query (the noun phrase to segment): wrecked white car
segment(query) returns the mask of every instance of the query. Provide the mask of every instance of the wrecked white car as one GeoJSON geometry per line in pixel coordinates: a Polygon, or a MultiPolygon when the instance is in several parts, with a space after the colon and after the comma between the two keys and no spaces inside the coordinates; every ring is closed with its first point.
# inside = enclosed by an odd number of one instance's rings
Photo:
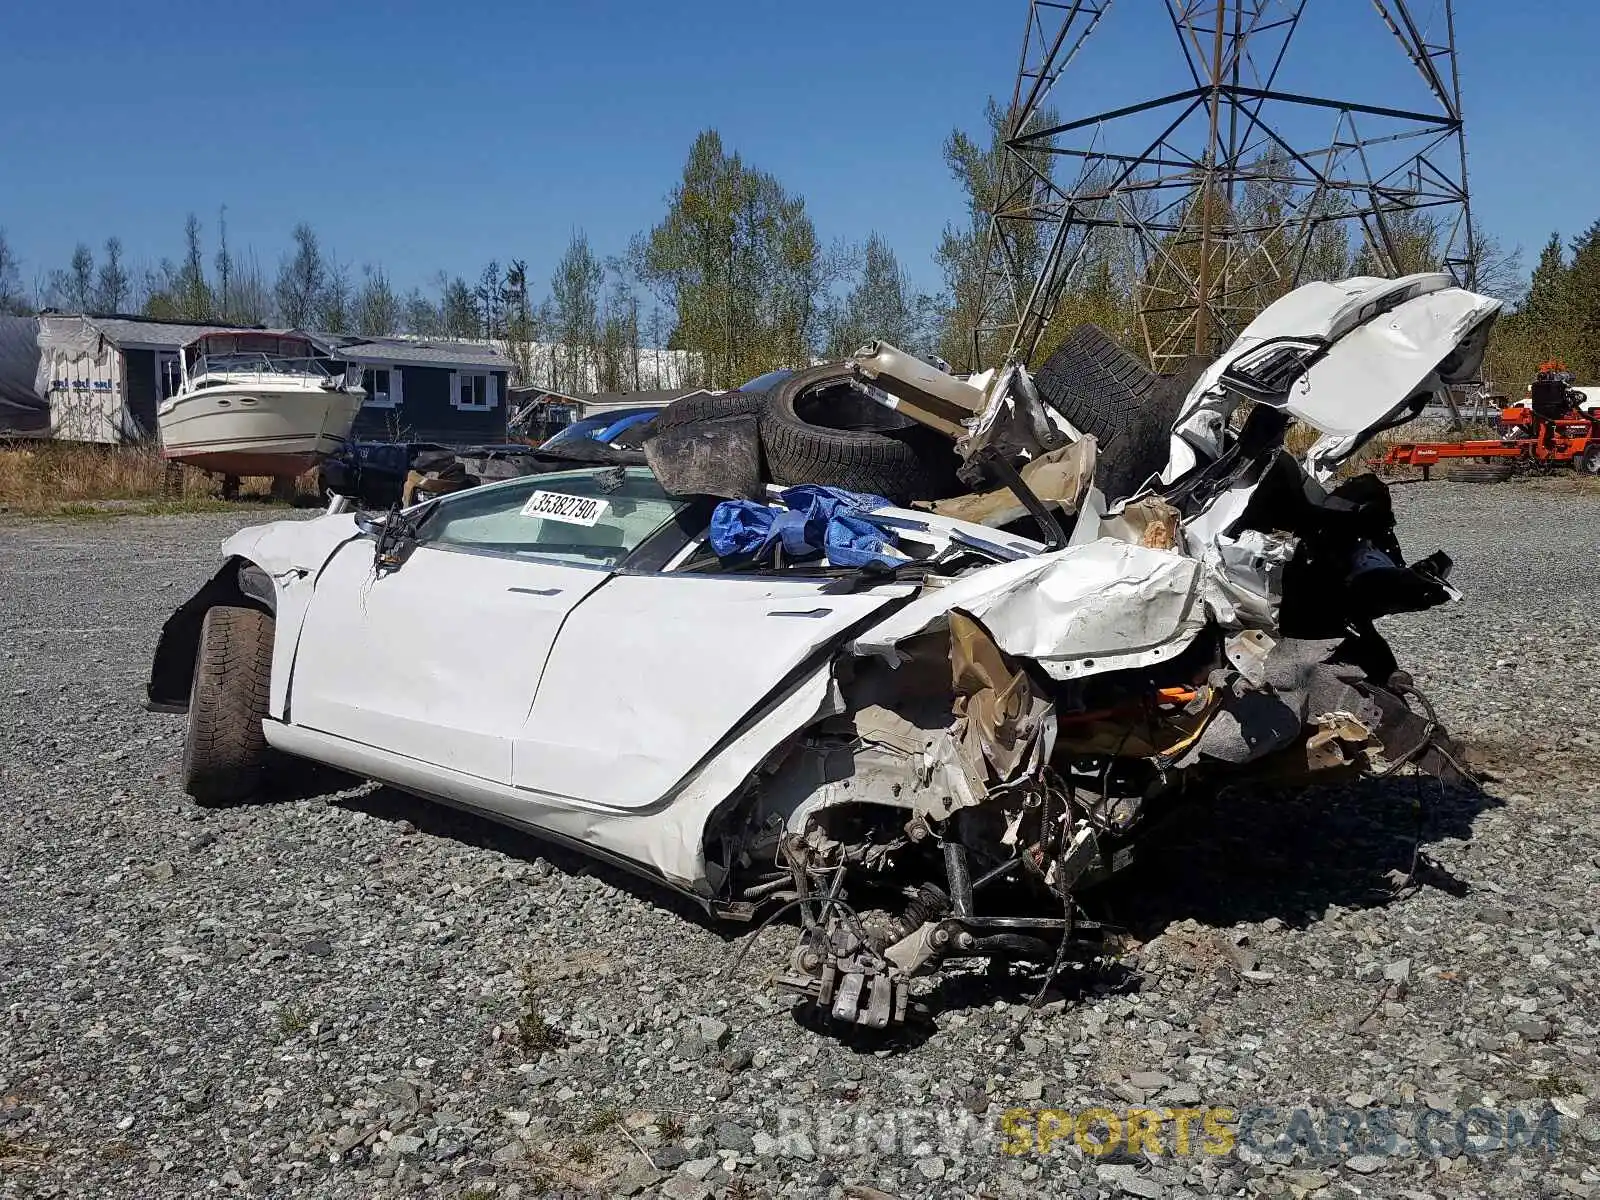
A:
{"type": "Polygon", "coordinates": [[[1108,501],[1096,447],[1122,445],[1097,395],[1072,412],[1069,363],[960,380],[878,345],[773,399],[783,420],[818,419],[806,388],[845,388],[953,440],[968,494],[913,507],[793,475],[739,495],[687,492],[670,469],[618,463],[477,487],[379,518],[343,513],[245,530],[224,543],[224,567],[166,623],[148,684],[152,707],[189,712],[183,782],[198,800],[229,801],[254,791],[270,751],[313,760],[528,828],[646,873],[741,921],[798,909],[801,935],[783,982],[840,1022],[881,1028],[906,1017],[912,979],[948,958],[989,956],[1057,966],[1089,926],[1076,897],[1128,859],[1127,847],[1151,812],[1223,783],[1413,766],[1446,774],[1455,764],[1449,740],[1377,633],[1376,619],[1449,599],[1448,559],[1438,554],[1406,566],[1383,483],[1360,474],[1333,486],[1334,471],[1375,431],[1416,414],[1436,390],[1475,371],[1498,304],[1433,275],[1308,285],[1274,304],[1185,391],[1172,392],[1153,464],[1116,452],[1121,484],[1108,501]],[[1284,449],[1294,420],[1319,435],[1303,461],[1284,449]]]}

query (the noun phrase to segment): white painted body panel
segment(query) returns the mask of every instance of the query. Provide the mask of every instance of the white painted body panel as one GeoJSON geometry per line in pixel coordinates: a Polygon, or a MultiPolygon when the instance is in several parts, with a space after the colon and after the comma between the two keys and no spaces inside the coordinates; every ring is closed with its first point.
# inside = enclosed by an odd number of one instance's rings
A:
{"type": "Polygon", "coordinates": [[[1237,361],[1264,344],[1283,338],[1330,344],[1325,354],[1291,385],[1279,405],[1322,435],[1305,460],[1322,478],[1359,445],[1367,431],[1384,423],[1420,391],[1440,382],[1430,378],[1472,330],[1489,321],[1501,306],[1499,301],[1456,288],[1446,273],[1425,273],[1394,279],[1358,277],[1333,283],[1309,283],[1287,294],[1259,314],[1190,389],[1174,425],[1169,462],[1159,477],[1169,484],[1221,450],[1223,429],[1239,400],[1222,383],[1222,375],[1237,361]]]}
{"type": "Polygon", "coordinates": [[[836,707],[831,664],[797,679],[790,688],[769,699],[744,730],[690,776],[666,803],[647,810],[618,810],[516,788],[418,759],[313,730],[268,720],[263,727],[269,744],[282,752],[324,763],[412,792],[486,814],[564,840],[660,878],[686,892],[709,900],[716,884],[708,878],[702,837],[709,821],[756,767],[799,729],[836,707]]]}
{"type": "Polygon", "coordinates": [[[528,721],[515,744],[513,780],[519,786],[621,808],[646,808],[661,800],[799,665],[883,606],[913,593],[913,586],[899,583],[852,594],[826,595],[821,580],[705,575],[623,575],[609,579],[571,613],[546,667],[528,721]]]}
{"type": "Polygon", "coordinates": [[[1007,653],[1033,660],[1051,677],[1067,679],[1167,661],[1178,654],[1210,620],[1231,617],[1231,612],[1213,612],[1208,600],[1214,594],[1202,563],[1183,554],[1106,538],[973,572],[916,599],[858,637],[852,647],[857,654],[878,654],[896,663],[896,644],[916,634],[945,627],[950,610],[959,609],[979,620],[1007,653]]]}
{"type": "Polygon", "coordinates": [[[568,612],[607,578],[605,571],[420,546],[400,569],[380,578],[374,573],[372,543],[362,539],[337,553],[323,570],[300,635],[289,696],[289,718],[295,724],[505,785],[512,781],[512,743],[523,728],[549,651],[568,612]]]}
{"type": "Polygon", "coordinates": [[[326,561],[344,544],[360,536],[351,514],[335,514],[307,521],[285,520],[243,529],[224,541],[222,549],[225,556],[243,558],[261,567],[273,581],[276,596],[274,645],[268,711],[275,720],[284,718],[296,648],[302,623],[315,590],[318,575],[326,561]]]}

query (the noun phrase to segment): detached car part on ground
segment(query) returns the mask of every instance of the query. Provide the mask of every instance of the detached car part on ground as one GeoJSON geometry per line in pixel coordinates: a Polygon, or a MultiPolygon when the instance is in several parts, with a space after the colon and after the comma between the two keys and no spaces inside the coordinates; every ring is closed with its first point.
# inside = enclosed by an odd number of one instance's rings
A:
{"type": "MultiPolygon", "coordinates": [[[[624,463],[570,470],[468,490],[380,518],[343,514],[247,529],[227,541],[223,569],[166,622],[148,685],[152,706],[189,712],[184,784],[201,801],[230,801],[253,790],[271,751],[331,765],[537,831],[661,880],[727,918],[764,921],[797,909],[801,933],[782,981],[841,1023],[883,1028],[907,1016],[914,980],[953,956],[1013,959],[1052,969],[1095,934],[1079,898],[1121,865],[1150,815],[1241,780],[1335,777],[1405,765],[1449,775],[1455,758],[1445,733],[1398,667],[1374,621],[1451,597],[1443,554],[1405,565],[1385,486],[1370,474],[1332,485],[1333,472],[1373,433],[1413,416],[1436,390],[1474,372],[1498,304],[1426,275],[1307,285],[1276,302],[1185,390],[1154,401],[1156,385],[1132,378],[1134,411],[1164,403],[1172,416],[1148,478],[1108,505],[1089,425],[1114,442],[1122,434],[1091,385],[1095,363],[1030,374],[1014,365],[965,382],[876,344],[833,373],[922,430],[949,434],[967,494],[918,510],[828,487],[684,492],[668,476],[718,477],[717,461],[691,452],[771,414],[704,412],[677,431],[690,450],[666,455],[666,472],[624,463]],[[1284,449],[1295,419],[1320,435],[1303,459],[1284,449]]],[[[803,424],[807,387],[787,401],[803,424]]]]}

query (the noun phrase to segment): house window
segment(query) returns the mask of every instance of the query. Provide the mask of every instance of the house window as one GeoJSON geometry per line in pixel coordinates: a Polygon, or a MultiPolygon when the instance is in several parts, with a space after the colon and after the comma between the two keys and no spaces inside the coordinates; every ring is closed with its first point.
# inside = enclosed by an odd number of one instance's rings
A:
{"type": "Polygon", "coordinates": [[[496,376],[488,373],[458,373],[453,376],[452,403],[457,409],[473,411],[486,411],[496,407],[498,401],[496,376]]]}
{"type": "Polygon", "coordinates": [[[386,367],[374,367],[363,370],[362,385],[366,393],[365,406],[377,408],[394,408],[401,403],[400,385],[401,373],[398,368],[386,367]]]}

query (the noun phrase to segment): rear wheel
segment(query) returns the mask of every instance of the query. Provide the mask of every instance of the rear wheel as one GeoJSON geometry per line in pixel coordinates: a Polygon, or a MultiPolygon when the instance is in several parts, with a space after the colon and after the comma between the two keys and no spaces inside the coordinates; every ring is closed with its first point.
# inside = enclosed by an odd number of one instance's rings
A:
{"type": "Polygon", "coordinates": [[[1574,459],[1577,470],[1592,476],[1600,476],[1600,442],[1595,442],[1588,445],[1582,455],[1574,459]]]}
{"type": "Polygon", "coordinates": [[[202,804],[218,804],[244,799],[257,791],[268,752],[262,727],[268,705],[274,622],[270,616],[254,608],[219,606],[211,608],[204,617],[191,689],[182,768],[184,790],[202,804]]]}

